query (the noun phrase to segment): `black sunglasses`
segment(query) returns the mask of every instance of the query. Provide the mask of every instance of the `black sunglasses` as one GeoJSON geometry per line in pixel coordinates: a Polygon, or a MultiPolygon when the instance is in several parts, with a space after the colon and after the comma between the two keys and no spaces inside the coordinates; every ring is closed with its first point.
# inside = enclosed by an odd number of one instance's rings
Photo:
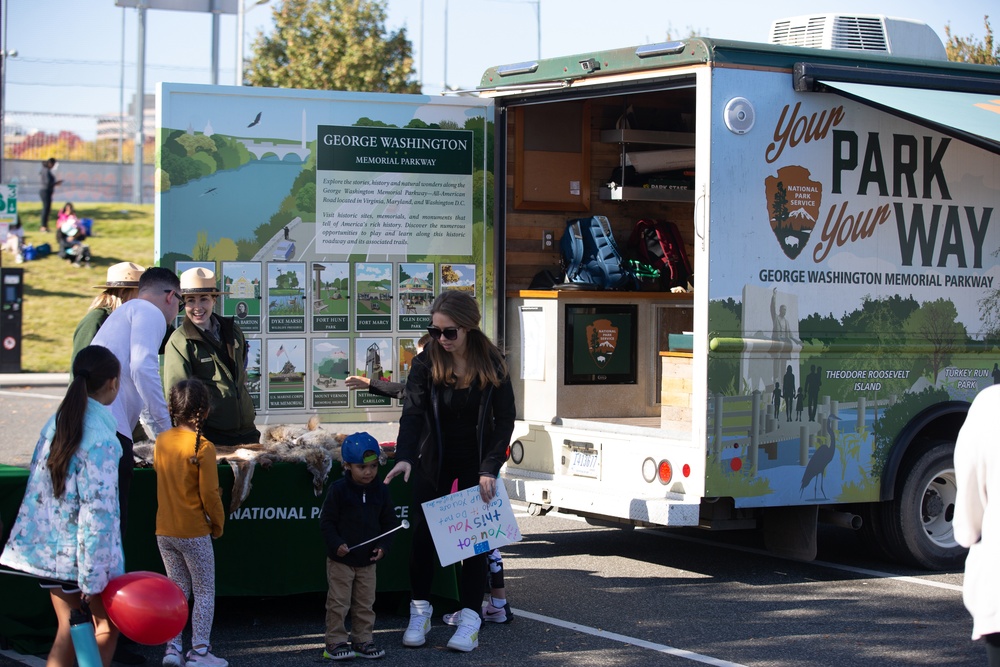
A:
{"type": "Polygon", "coordinates": [[[178,302],[178,311],[179,313],[184,311],[184,299],[182,295],[175,290],[171,289],[166,289],[162,292],[169,294],[173,294],[177,298],[178,302]]]}
{"type": "Polygon", "coordinates": [[[439,340],[442,336],[447,340],[456,340],[458,336],[459,327],[450,327],[442,329],[435,327],[428,327],[427,331],[433,340],[439,340]]]}

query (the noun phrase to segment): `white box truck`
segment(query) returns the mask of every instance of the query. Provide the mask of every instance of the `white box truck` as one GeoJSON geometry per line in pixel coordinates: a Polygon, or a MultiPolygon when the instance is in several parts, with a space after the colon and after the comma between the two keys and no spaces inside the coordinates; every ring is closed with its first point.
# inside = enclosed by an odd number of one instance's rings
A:
{"type": "MultiPolygon", "coordinates": [[[[859,528],[886,555],[926,568],[954,568],[963,554],[950,528],[955,496],[951,449],[970,402],[980,388],[1000,381],[998,265],[1000,234],[993,211],[1000,198],[1000,76],[996,69],[891,54],[894,21],[879,17],[823,17],[811,24],[844,35],[875,34],[880,40],[818,41],[839,50],[695,39],[490,68],[480,87],[496,104],[500,234],[505,238],[506,341],[517,382],[519,421],[504,477],[510,493],[540,512],[558,509],[600,523],[717,528],[762,527],[769,549],[795,557],[815,557],[817,520],[859,528]],[[567,217],[607,216],[624,250],[636,221],[662,218],[678,224],[694,268],[693,290],[678,293],[527,290],[536,240],[560,235],[567,217]]],[[[896,20],[905,30],[897,42],[934,33],[896,20]]],[[[906,50],[944,58],[939,39],[935,45],[906,50]]]]}

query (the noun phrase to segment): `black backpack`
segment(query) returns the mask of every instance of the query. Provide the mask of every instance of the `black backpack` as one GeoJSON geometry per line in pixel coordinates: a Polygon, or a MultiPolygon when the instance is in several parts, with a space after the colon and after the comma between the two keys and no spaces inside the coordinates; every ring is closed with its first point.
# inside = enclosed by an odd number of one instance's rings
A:
{"type": "Polygon", "coordinates": [[[666,290],[675,287],[686,288],[693,278],[692,268],[686,252],[683,240],[676,225],[669,221],[644,219],[637,222],[629,241],[629,246],[635,253],[639,260],[653,266],[660,271],[661,286],[666,290]]]}

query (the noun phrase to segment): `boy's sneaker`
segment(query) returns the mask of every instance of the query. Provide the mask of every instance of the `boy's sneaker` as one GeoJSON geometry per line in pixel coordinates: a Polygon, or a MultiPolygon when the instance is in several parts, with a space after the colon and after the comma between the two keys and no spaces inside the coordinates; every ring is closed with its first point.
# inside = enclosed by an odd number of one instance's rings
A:
{"type": "Polygon", "coordinates": [[[185,661],[181,650],[169,644],[162,660],[163,667],[184,667],[185,661]]]}
{"type": "Polygon", "coordinates": [[[491,600],[484,606],[482,614],[484,621],[494,623],[509,623],[513,620],[513,615],[510,609],[509,603],[505,602],[503,607],[496,607],[491,600]]]}
{"type": "Polygon", "coordinates": [[[323,653],[323,658],[329,660],[345,660],[355,658],[355,652],[347,642],[342,642],[331,648],[326,648],[323,653]]]}
{"type": "Polygon", "coordinates": [[[403,645],[409,647],[418,647],[423,645],[426,641],[425,637],[431,626],[431,620],[433,609],[429,601],[425,600],[410,600],[410,617],[408,626],[403,636],[403,645]]]}
{"type": "Polygon", "coordinates": [[[212,654],[210,650],[206,650],[204,654],[194,649],[192,649],[187,653],[185,667],[228,667],[229,662],[212,654]]]}
{"type": "Polygon", "coordinates": [[[482,620],[477,612],[468,608],[464,608],[458,613],[460,614],[458,627],[451,639],[446,646],[450,649],[464,652],[468,652],[478,647],[478,636],[482,620]]]}
{"type": "Polygon", "coordinates": [[[376,659],[384,657],[385,651],[376,646],[372,640],[364,643],[354,643],[352,647],[356,656],[361,658],[372,659],[376,659]]]}

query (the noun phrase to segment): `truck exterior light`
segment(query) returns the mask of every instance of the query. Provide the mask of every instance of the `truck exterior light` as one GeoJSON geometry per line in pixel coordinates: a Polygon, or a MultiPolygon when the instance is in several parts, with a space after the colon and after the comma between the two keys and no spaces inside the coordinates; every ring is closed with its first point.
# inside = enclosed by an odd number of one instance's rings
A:
{"type": "Polygon", "coordinates": [[[665,485],[669,483],[672,479],[673,471],[671,463],[667,460],[663,459],[658,466],[658,477],[661,483],[665,485]]]}

